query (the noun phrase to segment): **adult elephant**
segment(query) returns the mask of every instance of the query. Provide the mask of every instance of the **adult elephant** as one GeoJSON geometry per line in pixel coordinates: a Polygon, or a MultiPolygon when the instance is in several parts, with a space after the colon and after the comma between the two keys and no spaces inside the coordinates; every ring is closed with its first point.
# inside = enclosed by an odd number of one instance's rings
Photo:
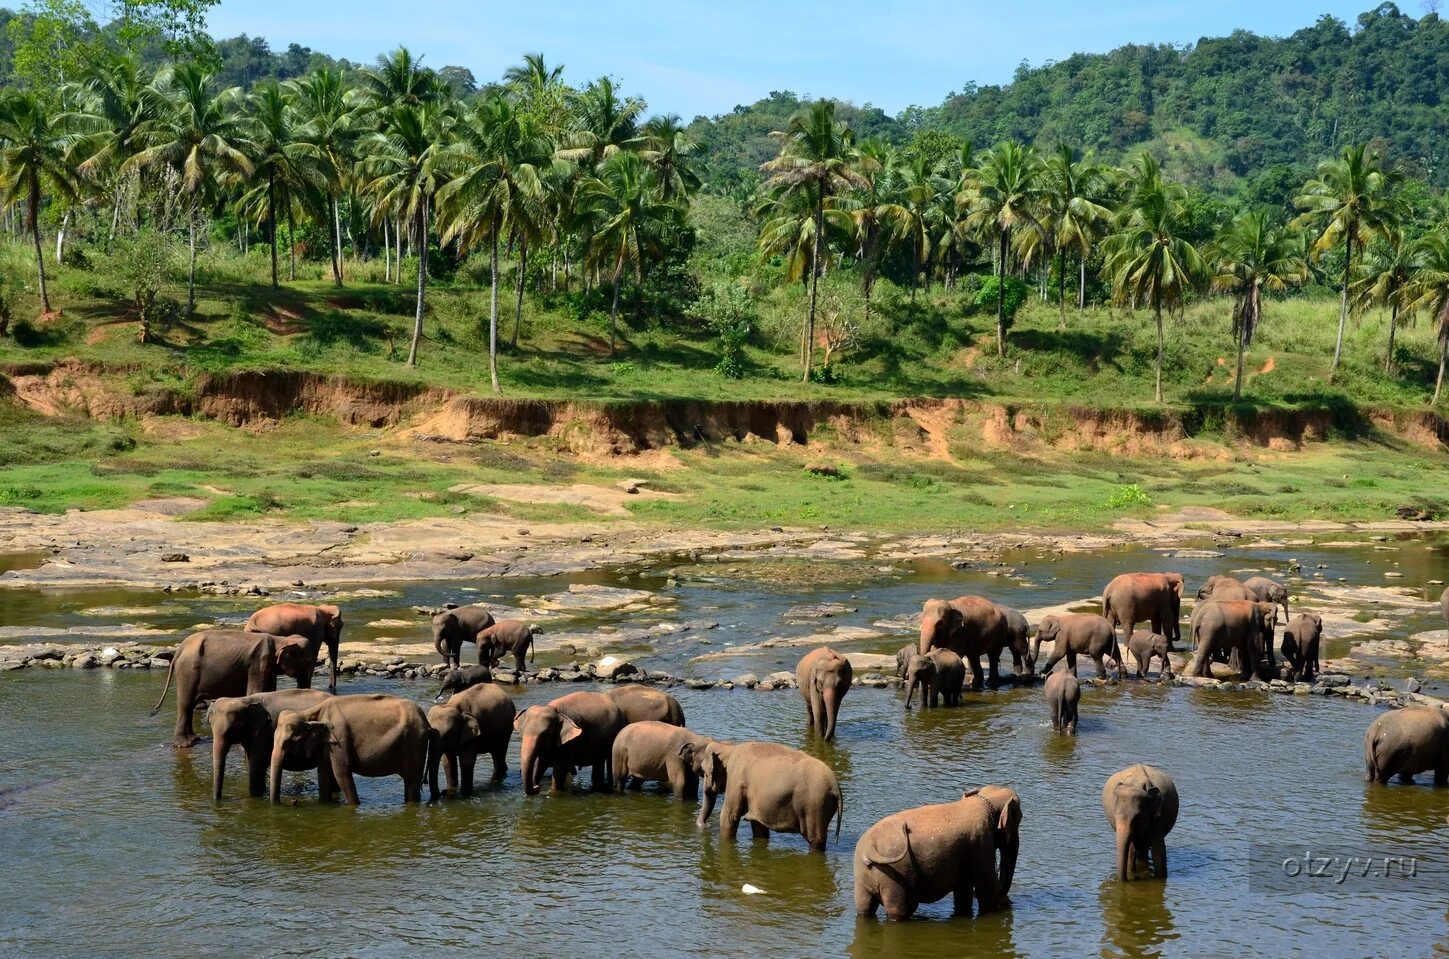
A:
{"type": "Polygon", "coordinates": [[[1134,867],[1150,858],[1153,873],[1158,879],[1168,876],[1165,837],[1175,825],[1179,804],[1178,793],[1171,777],[1156,767],[1139,763],[1112,775],[1105,784],[1102,794],[1104,812],[1115,833],[1116,851],[1116,873],[1119,880],[1130,880],[1134,867]]]}
{"type": "Polygon", "coordinates": [[[331,801],[333,788],[340,788],[346,804],[359,804],[354,776],[374,777],[399,776],[403,779],[405,802],[420,802],[433,734],[422,708],[414,701],[383,694],[360,694],[333,697],[303,711],[284,711],[278,716],[272,749],[270,797],[273,804],[281,801],[281,773],[285,770],[318,768],[319,795],[324,802],[331,801]]]}
{"type": "Polygon", "coordinates": [[[1201,603],[1194,609],[1190,624],[1194,655],[1187,674],[1196,677],[1210,677],[1210,661],[1215,655],[1237,653],[1241,678],[1245,680],[1253,678],[1265,651],[1270,665],[1274,663],[1272,647],[1276,623],[1276,608],[1273,604],[1246,600],[1212,601],[1201,603]]]}
{"type": "Polygon", "coordinates": [[[999,661],[1002,650],[1009,650],[1012,655],[1014,671],[1018,676],[1023,672],[1025,658],[1027,654],[1030,631],[1030,625],[1024,614],[1017,609],[995,603],[1005,621],[1005,629],[999,645],[988,651],[988,658],[999,661]]]}
{"type": "Polygon", "coordinates": [[[300,637],[282,637],[238,630],[206,630],[188,636],[177,648],[171,660],[162,694],[151,711],[153,717],[163,704],[174,677],[176,682],[177,716],[172,743],[179,748],[188,748],[200,741],[193,727],[193,714],[202,702],[224,697],[235,697],[275,691],[279,672],[295,677],[301,686],[301,676],[307,672],[307,641],[300,637]]]}
{"type": "Polygon", "coordinates": [[[645,781],[668,782],[676,799],[694,798],[698,792],[698,776],[690,759],[686,758],[686,753],[703,748],[710,740],[680,726],[658,721],[643,721],[628,724],[616,737],[612,750],[611,762],[616,790],[622,791],[629,787],[640,788],[645,781]]]}
{"type": "Polygon", "coordinates": [[[341,609],[334,605],[315,605],[286,603],[266,607],[252,614],[245,624],[245,630],[276,635],[299,635],[308,638],[307,650],[309,665],[304,675],[297,678],[299,688],[310,688],[313,673],[323,644],[327,647],[330,667],[328,691],[335,692],[337,683],[339,646],[343,623],[341,609]]]}
{"type": "Polygon", "coordinates": [[[1065,658],[1071,675],[1076,676],[1076,660],[1078,655],[1087,655],[1094,661],[1099,679],[1107,678],[1104,657],[1110,656],[1117,665],[1119,676],[1124,672],[1120,650],[1112,624],[1105,617],[1089,613],[1070,613],[1061,615],[1048,615],[1040,621],[1037,635],[1033,638],[1027,661],[1028,670],[1034,672],[1042,642],[1053,642],[1052,655],[1043,666],[1042,675],[1049,675],[1058,661],[1065,658]]]}
{"type": "Polygon", "coordinates": [[[1283,612],[1283,621],[1287,622],[1290,616],[1288,602],[1289,595],[1286,586],[1267,577],[1255,576],[1245,580],[1242,584],[1245,590],[1249,593],[1251,598],[1257,601],[1271,603],[1281,608],[1283,612]]]}
{"type": "Polygon", "coordinates": [[[1184,578],[1180,573],[1137,572],[1118,575],[1103,590],[1102,615],[1112,623],[1114,628],[1121,627],[1123,642],[1131,635],[1139,622],[1150,622],[1152,632],[1159,633],[1166,637],[1170,644],[1180,640],[1181,601],[1184,588],[1184,578]]]}
{"type": "Polygon", "coordinates": [[[1018,794],[1007,787],[992,785],[968,791],[957,802],[924,806],[896,813],[872,825],[858,841],[854,855],[854,896],[857,915],[871,918],[882,905],[889,920],[910,919],[921,903],[934,903],[952,894],[955,914],[970,916],[974,898],[981,913],[1005,907],[1019,853],[1019,831],[1022,815],[1018,794]]]}
{"type": "Polygon", "coordinates": [[[525,672],[525,656],[532,660],[536,630],[535,626],[520,620],[503,620],[479,631],[475,638],[479,651],[479,663],[496,668],[505,653],[511,652],[514,656],[516,673],[525,672]]]}
{"type": "Polygon", "coordinates": [[[611,698],[623,713],[626,725],[651,721],[682,727],[686,725],[684,713],[681,704],[672,695],[644,686],[626,684],[609,690],[604,694],[611,698]]]}
{"type": "Polygon", "coordinates": [[[1322,618],[1315,614],[1300,613],[1285,625],[1280,650],[1289,667],[1288,679],[1311,681],[1319,670],[1319,650],[1322,633],[1322,618]]]}
{"type": "Polygon", "coordinates": [[[432,790],[436,793],[438,765],[446,759],[447,787],[468,796],[473,790],[475,764],[479,754],[488,754],[492,760],[494,781],[503,779],[507,770],[506,756],[517,712],[513,699],[497,685],[486,683],[472,686],[452,695],[442,706],[446,711],[428,714],[430,725],[439,732],[438,748],[430,754],[429,779],[432,790]]]}
{"type": "Polygon", "coordinates": [[[591,766],[594,789],[603,788],[610,780],[612,749],[616,736],[626,725],[623,713],[609,696],[595,692],[576,692],[556,699],[545,705],[532,706],[517,715],[513,726],[521,735],[521,763],[526,795],[534,795],[540,792],[544,770],[553,770],[553,791],[560,792],[567,786],[568,776],[578,767],[591,766]]]}
{"type": "Polygon", "coordinates": [[[490,611],[485,606],[474,604],[446,610],[433,616],[431,621],[434,645],[439,655],[443,657],[445,664],[451,666],[461,666],[461,647],[466,642],[474,642],[479,632],[493,626],[495,621],[490,611]]]}
{"type": "Polygon", "coordinates": [[[826,741],[834,739],[838,716],[843,699],[850,689],[853,677],[853,668],[848,660],[830,647],[824,646],[808,652],[799,662],[796,672],[797,683],[805,705],[808,725],[826,741]]]}
{"type": "Polygon", "coordinates": [[[1007,644],[1007,620],[997,605],[983,597],[968,595],[948,601],[936,599],[928,600],[923,606],[920,628],[919,651],[925,655],[935,648],[944,648],[955,652],[971,668],[973,689],[981,689],[984,684],[980,657],[988,654],[989,664],[989,679],[993,686],[999,684],[999,653],[1007,644]],[[990,656],[992,649],[997,649],[996,659],[990,656]]]}
{"type": "Polygon", "coordinates": [[[825,851],[831,818],[836,818],[838,840],[843,798],[836,776],[825,763],[798,750],[772,743],[748,742],[729,744],[711,741],[698,750],[686,745],[686,757],[697,766],[706,797],[698,822],[706,823],[719,794],[725,795],[720,815],[720,835],[723,840],[735,840],[741,820],[749,821],[754,839],[767,839],[771,831],[802,834],[813,851],[825,851]]]}
{"type": "Polygon", "coordinates": [[[1215,575],[1209,577],[1200,588],[1197,595],[1198,602],[1246,600],[1256,601],[1257,597],[1249,590],[1244,583],[1234,577],[1222,575],[1215,575]]]}
{"type": "Polygon", "coordinates": [[[213,798],[219,801],[222,796],[227,755],[233,746],[241,746],[248,774],[248,796],[261,797],[266,795],[266,777],[277,717],[285,710],[300,711],[313,707],[331,696],[327,692],[304,689],[290,689],[233,697],[223,697],[213,700],[208,711],[208,724],[212,731],[213,798]]]}
{"type": "Polygon", "coordinates": [[[1414,774],[1432,770],[1436,787],[1449,784],[1449,715],[1438,706],[1413,706],[1380,714],[1370,725],[1365,735],[1364,748],[1366,777],[1369,781],[1386,784],[1396,774],[1403,783],[1412,783],[1414,774]]]}

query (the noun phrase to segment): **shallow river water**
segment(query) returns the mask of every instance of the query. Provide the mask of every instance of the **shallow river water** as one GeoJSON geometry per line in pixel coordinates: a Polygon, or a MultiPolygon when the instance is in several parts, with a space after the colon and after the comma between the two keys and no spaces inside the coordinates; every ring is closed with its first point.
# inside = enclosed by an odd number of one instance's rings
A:
{"type": "MultiPolygon", "coordinates": [[[[807,737],[798,692],[675,688],[693,729],[723,738],[772,740],[807,749],[835,768],[845,797],[843,832],[824,855],[810,853],[797,835],[725,843],[692,825],[695,807],[660,794],[523,796],[514,742],[508,779],[472,798],[404,807],[398,780],[359,780],[362,808],[320,807],[311,775],[290,773],[282,807],[242,798],[238,755],[222,803],[210,801],[210,751],[167,749],[172,709],[147,717],[164,675],[146,671],[29,669],[0,675],[0,956],[313,956],[512,955],[1048,956],[1227,955],[1419,956],[1449,952],[1445,879],[1267,888],[1249,880],[1249,866],[1300,847],[1318,853],[1413,854],[1443,865],[1449,790],[1362,782],[1362,733],[1377,711],[1352,701],[1129,683],[1084,689],[1080,736],[1069,740],[1050,733],[1039,688],[969,694],[962,708],[905,712],[898,691],[858,688],[846,698],[836,744],[807,737]],[[990,781],[1013,785],[1023,802],[1022,850],[1009,910],[975,919],[950,919],[950,901],[924,907],[912,923],[856,920],[851,909],[851,850],[862,831],[878,818],[911,805],[954,800],[963,789],[990,781]],[[1110,773],[1139,760],[1160,766],[1176,777],[1183,809],[1168,842],[1171,876],[1164,882],[1118,883],[1099,791],[1110,773]]],[[[648,613],[593,613],[559,625],[566,632],[707,619],[720,627],[679,632],[622,651],[643,666],[713,678],[794,666],[799,646],[700,660],[733,645],[889,620],[916,611],[923,597],[980,591],[1029,609],[1091,597],[1116,570],[1178,568],[1194,584],[1213,571],[1280,568],[1292,556],[1327,583],[1382,586],[1390,568],[1416,589],[1449,571],[1444,550],[1412,539],[1393,552],[1364,547],[1239,550],[1189,561],[1138,550],[1056,558],[1030,551],[1004,559],[1017,574],[996,577],[939,563],[901,564],[842,586],[788,587],[686,576],[668,587],[668,568],[572,578],[660,592],[648,613]],[[783,615],[795,603],[837,601],[858,612],[800,622],[783,615]]],[[[24,640],[97,641],[63,631],[85,621],[174,628],[238,616],[252,601],[114,591],[43,595],[0,589],[2,624],[42,627],[24,640]]],[[[350,641],[390,635],[426,641],[426,621],[409,607],[485,597],[510,602],[564,588],[560,579],[464,584],[396,584],[387,595],[346,600],[350,641]],[[364,625],[389,619],[417,621],[415,628],[364,625]]],[[[344,680],[343,692],[384,691],[427,700],[433,684],[362,677],[344,680]]],[[[1393,612],[1393,637],[1436,628],[1432,607],[1393,612]]],[[[890,652],[909,634],[896,627],[846,648],[890,652]]],[[[521,707],[571,691],[552,685],[510,688],[521,707]]]]}

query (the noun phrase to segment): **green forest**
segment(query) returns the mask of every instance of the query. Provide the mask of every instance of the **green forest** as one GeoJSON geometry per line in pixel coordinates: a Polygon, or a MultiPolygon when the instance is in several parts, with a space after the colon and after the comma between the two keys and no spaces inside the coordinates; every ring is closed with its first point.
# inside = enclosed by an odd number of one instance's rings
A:
{"type": "Polygon", "coordinates": [[[1239,33],[1190,46],[1134,46],[1019,71],[1009,86],[967,86],[937,105],[890,116],[872,107],[778,93],[717,118],[658,115],[613,76],[579,80],[542,54],[524,54],[499,77],[483,78],[400,47],[359,65],[294,45],[277,54],[261,38],[210,39],[203,0],[119,4],[117,20],[98,25],[79,2],[43,0],[0,16],[0,182],[7,202],[0,219],[0,361],[78,357],[148,368],[157,380],[215,367],[310,368],[374,378],[416,378],[524,395],[1001,395],[1097,402],[1421,405],[1440,402],[1449,332],[1449,214],[1441,162],[1449,30],[1435,12],[1415,20],[1386,3],[1348,25],[1328,17],[1282,40],[1239,33]]]}

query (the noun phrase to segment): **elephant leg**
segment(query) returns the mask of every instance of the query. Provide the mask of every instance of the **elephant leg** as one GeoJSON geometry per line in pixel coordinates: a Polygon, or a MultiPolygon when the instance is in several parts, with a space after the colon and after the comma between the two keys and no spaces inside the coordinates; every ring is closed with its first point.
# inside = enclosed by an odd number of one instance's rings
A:
{"type": "Polygon", "coordinates": [[[503,745],[497,746],[491,751],[491,756],[493,764],[493,778],[499,780],[504,778],[507,770],[506,757],[506,742],[503,745]]]}
{"type": "Polygon", "coordinates": [[[934,684],[926,684],[924,687],[926,694],[923,698],[932,709],[939,705],[939,692],[937,688],[934,684]]]}
{"type": "Polygon", "coordinates": [[[330,762],[325,761],[318,766],[318,781],[319,801],[326,803],[334,802],[337,792],[337,784],[332,772],[330,762]]]}
{"type": "MultiPolygon", "coordinates": [[[[888,881],[882,887],[879,894],[879,900],[883,905],[888,919],[892,921],[906,921],[914,915],[918,905],[915,899],[903,885],[893,881],[888,881]]],[[[874,914],[873,908],[870,915],[874,914]]]]}
{"type": "Polygon", "coordinates": [[[341,790],[345,803],[355,806],[360,804],[352,772],[340,750],[336,750],[331,758],[332,774],[341,790]]]}
{"type": "Polygon", "coordinates": [[[177,748],[188,748],[200,741],[194,730],[194,714],[198,698],[197,693],[198,680],[189,679],[183,675],[178,675],[176,692],[177,700],[177,714],[173,742],[177,748]]]}
{"type": "Polygon", "coordinates": [[[743,808],[738,796],[731,797],[727,792],[720,814],[720,839],[733,841],[737,837],[739,825],[742,818],[743,808]]]}
{"type": "Polygon", "coordinates": [[[1075,650],[1068,648],[1065,653],[1065,657],[1068,669],[1073,676],[1077,677],[1077,654],[1075,650]]]}
{"type": "Polygon", "coordinates": [[[1097,678],[1103,680],[1107,680],[1107,674],[1104,662],[1104,658],[1102,654],[1096,654],[1091,656],[1097,671],[1097,678]]]}
{"type": "Polygon", "coordinates": [[[999,668],[1000,650],[992,652],[989,652],[987,656],[988,664],[988,682],[992,688],[999,686],[1001,682],[999,668]]]}
{"type": "Polygon", "coordinates": [[[526,666],[525,657],[525,653],[521,650],[515,650],[514,654],[515,660],[515,670],[520,676],[524,674],[526,666]]]}
{"type": "Polygon", "coordinates": [[[971,688],[978,691],[984,688],[984,679],[983,670],[978,656],[969,656],[965,658],[971,672],[971,688]]]}
{"type": "Polygon", "coordinates": [[[1414,783],[1414,774],[1407,772],[1399,772],[1398,777],[1401,784],[1410,785],[1414,783]]]}
{"type": "Polygon", "coordinates": [[[560,792],[564,791],[567,785],[568,769],[568,764],[561,759],[556,759],[552,772],[552,779],[553,783],[552,788],[554,792],[560,792]]]}
{"type": "Polygon", "coordinates": [[[1151,856],[1153,873],[1157,878],[1166,879],[1168,874],[1167,857],[1164,836],[1158,835],[1153,839],[1151,847],[1151,856]]]}
{"type": "Polygon", "coordinates": [[[1449,765],[1436,767],[1434,771],[1434,786],[1440,786],[1449,785],[1449,765]]]}
{"type": "Polygon", "coordinates": [[[267,792],[267,779],[269,755],[269,745],[261,741],[243,752],[246,757],[248,776],[248,795],[253,798],[265,796],[267,792]]]}
{"type": "Polygon", "coordinates": [[[460,780],[458,758],[456,754],[451,752],[445,755],[444,770],[445,774],[447,791],[454,794],[458,791],[460,780]]]}
{"type": "Polygon", "coordinates": [[[807,725],[813,730],[817,730],[816,714],[813,691],[807,689],[803,697],[807,719],[807,725]]]}
{"type": "Polygon", "coordinates": [[[751,833],[752,839],[768,841],[770,830],[766,827],[757,822],[750,821],[751,833]]]}
{"type": "Polygon", "coordinates": [[[857,881],[854,890],[854,899],[856,914],[864,918],[874,918],[881,903],[881,898],[872,890],[864,886],[861,882],[857,881]]]}
{"type": "Polygon", "coordinates": [[[411,769],[402,774],[404,786],[404,795],[405,803],[421,803],[421,777],[417,775],[411,769]]]}

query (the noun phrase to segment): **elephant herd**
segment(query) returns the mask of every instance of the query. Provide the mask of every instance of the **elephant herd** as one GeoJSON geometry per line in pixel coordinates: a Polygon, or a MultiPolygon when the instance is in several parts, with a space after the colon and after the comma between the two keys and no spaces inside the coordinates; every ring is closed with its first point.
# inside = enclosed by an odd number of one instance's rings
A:
{"type": "MultiPolygon", "coordinates": [[[[724,742],[687,729],[681,703],[664,691],[635,685],[571,693],[521,711],[490,675],[503,653],[512,652],[520,669],[536,631],[517,620],[495,623],[486,609],[472,605],[442,612],[432,621],[436,648],[451,666],[431,708],[387,694],[334,695],[342,615],[336,607],[284,604],[259,610],[241,630],[208,630],[191,635],[176,649],[161,698],[177,682],[176,746],[195,745],[192,711],[206,701],[213,740],[213,795],[222,798],[227,753],[239,746],[246,762],[249,795],[280,802],[282,772],[316,770],[319,798],[358,803],[354,777],[401,777],[407,802],[421,801],[424,781],[436,801],[441,766],[452,794],[471,794],[478,756],[489,756],[494,780],[503,779],[511,736],[519,734],[523,791],[535,796],[550,772],[554,791],[564,790],[572,773],[589,766],[594,788],[622,790],[660,781],[682,800],[702,796],[697,824],[705,827],[718,802],[720,836],[733,840],[743,820],[757,839],[775,832],[798,833],[814,851],[825,850],[833,820],[838,838],[845,800],[831,766],[807,753],[772,742],[724,742]],[[328,692],[309,688],[324,645],[332,665],[328,692]],[[458,666],[465,641],[478,643],[480,665],[458,666]],[[276,690],[278,674],[294,677],[298,689],[276,690]]],[[[1034,674],[1042,642],[1054,643],[1043,669],[1053,729],[1075,735],[1080,692],[1075,669],[1077,655],[1089,656],[1103,678],[1108,657],[1125,679],[1122,644],[1135,659],[1138,678],[1159,658],[1162,677],[1171,676],[1167,653],[1179,639],[1183,577],[1169,572],[1118,575],[1105,589],[1101,614],[1046,615],[1032,638],[1023,614],[976,595],[924,603],[918,641],[896,657],[909,702],[919,688],[923,706],[959,705],[968,667],[976,690],[988,676],[999,682],[999,657],[1010,650],[1018,674],[1034,674]]],[[[959,915],[1005,906],[1019,855],[1020,797],[1006,785],[967,790],[958,801],[902,810],[865,830],[853,854],[857,913],[903,919],[950,894],[959,915]]],[[[1190,620],[1193,675],[1204,675],[1211,660],[1234,662],[1244,676],[1269,673],[1308,679],[1316,672],[1322,620],[1304,612],[1288,621],[1280,649],[1286,665],[1277,667],[1271,647],[1279,608],[1288,616],[1288,591],[1272,580],[1213,577],[1201,589],[1190,620]]],[[[1168,773],[1139,762],[1111,776],[1102,789],[1103,811],[1115,837],[1117,877],[1127,880],[1145,866],[1158,878],[1167,876],[1166,838],[1178,816],[1178,790],[1168,773]]],[[[1449,782],[1449,716],[1434,707],[1413,707],[1378,716],[1365,735],[1366,773],[1375,782],[1432,770],[1437,785],[1449,782]]],[[[853,682],[850,659],[826,646],[803,656],[795,673],[810,730],[822,740],[834,739],[841,705],[853,682]]],[[[1442,601],[1449,620],[1449,590],[1442,601]]]]}

